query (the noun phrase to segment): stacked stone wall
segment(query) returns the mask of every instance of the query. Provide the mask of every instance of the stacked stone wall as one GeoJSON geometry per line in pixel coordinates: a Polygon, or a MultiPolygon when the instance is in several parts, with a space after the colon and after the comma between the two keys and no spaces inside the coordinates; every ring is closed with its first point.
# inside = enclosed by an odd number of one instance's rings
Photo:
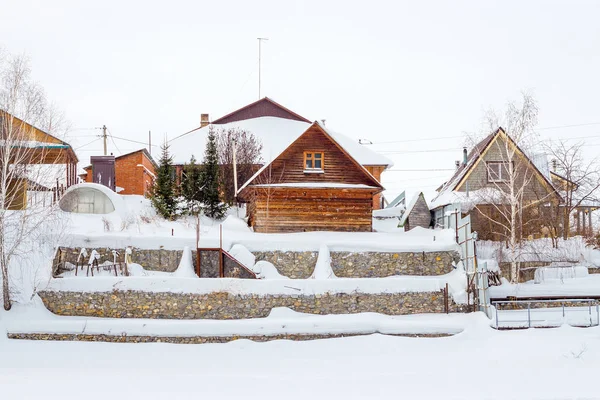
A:
{"type": "MultiPolygon", "coordinates": [[[[458,261],[460,257],[456,251],[422,252],[349,252],[331,251],[332,270],[339,277],[363,278],[382,277],[397,275],[415,275],[422,276],[441,275],[451,272],[453,268],[452,263],[458,261]]],[[[265,260],[271,262],[277,269],[279,273],[293,279],[306,279],[310,277],[316,264],[318,256],[318,251],[263,251],[253,253],[258,261],[265,260]]],[[[147,270],[154,271],[172,272],[176,270],[182,255],[182,250],[167,250],[163,249],[151,250],[132,248],[132,256],[133,262],[140,264],[147,270]]],[[[211,277],[218,276],[218,256],[216,251],[201,251],[202,261],[201,277],[211,277]]],[[[58,268],[62,262],[76,263],[81,248],[64,248],[64,253],[58,252],[54,262],[56,275],[60,272],[58,268]]],[[[99,263],[106,261],[113,261],[112,248],[94,248],[100,255],[99,263]]],[[[196,251],[192,251],[192,260],[196,268],[196,251]]],[[[124,249],[117,249],[121,255],[118,261],[123,261],[124,249]]]]}
{"type": "MultiPolygon", "coordinates": [[[[130,291],[96,292],[89,293],[66,291],[43,291],[38,293],[47,308],[52,312],[59,315],[119,318],[193,319],[242,319],[266,317],[275,307],[287,307],[297,312],[313,314],[346,314],[370,312],[392,315],[399,315],[421,313],[445,313],[445,296],[443,291],[431,292],[381,293],[374,294],[362,293],[330,293],[310,295],[264,294],[241,295],[224,292],[217,292],[202,294],[130,291]]],[[[450,311],[458,311],[461,307],[454,305],[449,299],[450,311]]]]}
{"type": "MultiPolygon", "coordinates": [[[[119,335],[93,334],[70,334],[26,333],[8,333],[8,338],[12,339],[35,340],[70,341],[114,342],[119,343],[164,343],[187,344],[224,343],[236,340],[243,339],[251,340],[257,342],[264,342],[274,340],[287,340],[300,341],[343,337],[360,336],[369,334],[371,333],[305,334],[253,335],[249,336],[242,335],[228,336],[192,336],[188,337],[180,336],[141,336],[119,335]]],[[[451,334],[442,333],[438,334],[395,334],[390,336],[417,337],[435,338],[451,336],[451,334]]]]}

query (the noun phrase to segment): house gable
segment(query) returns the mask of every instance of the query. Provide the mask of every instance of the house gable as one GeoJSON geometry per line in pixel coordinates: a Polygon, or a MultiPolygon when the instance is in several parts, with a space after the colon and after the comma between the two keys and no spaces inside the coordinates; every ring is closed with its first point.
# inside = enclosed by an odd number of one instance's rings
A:
{"type": "Polygon", "coordinates": [[[266,97],[254,102],[213,121],[212,124],[224,124],[237,121],[263,117],[275,117],[300,121],[310,123],[310,121],[296,113],[266,97]]]}
{"type": "Polygon", "coordinates": [[[549,195],[557,197],[560,202],[560,196],[556,191],[554,187],[512,139],[506,134],[501,127],[493,135],[487,137],[475,147],[473,151],[469,156],[469,161],[462,171],[458,181],[452,190],[460,192],[472,191],[488,187],[497,187],[496,184],[488,182],[487,175],[487,168],[486,163],[491,162],[501,162],[506,161],[506,145],[515,150],[515,154],[519,162],[523,162],[528,171],[530,171],[535,179],[530,186],[528,191],[532,201],[535,196],[544,198],[549,195]]]}
{"type": "Polygon", "coordinates": [[[314,123],[297,139],[269,164],[264,166],[247,182],[243,186],[240,192],[246,187],[250,185],[305,183],[323,184],[328,183],[356,185],[364,185],[372,188],[379,192],[383,189],[379,182],[361,165],[344,150],[318,123],[314,123]],[[323,153],[323,171],[309,171],[304,168],[306,152],[323,153]]]}

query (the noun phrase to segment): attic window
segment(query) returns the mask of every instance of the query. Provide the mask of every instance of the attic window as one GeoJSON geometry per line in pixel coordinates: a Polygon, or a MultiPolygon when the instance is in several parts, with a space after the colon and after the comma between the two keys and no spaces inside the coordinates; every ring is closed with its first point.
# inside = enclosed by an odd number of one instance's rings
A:
{"type": "Polygon", "coordinates": [[[487,181],[491,183],[503,182],[507,182],[509,179],[509,162],[498,162],[495,161],[486,163],[487,169],[487,181]]]}
{"type": "Polygon", "coordinates": [[[322,172],[324,165],[324,152],[304,152],[304,172],[322,172]]]}

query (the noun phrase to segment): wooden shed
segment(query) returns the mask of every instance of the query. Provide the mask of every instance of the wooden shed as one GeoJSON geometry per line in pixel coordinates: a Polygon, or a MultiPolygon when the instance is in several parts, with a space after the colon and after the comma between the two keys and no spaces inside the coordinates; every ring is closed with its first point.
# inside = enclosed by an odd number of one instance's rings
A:
{"type": "Polygon", "coordinates": [[[414,195],[414,196],[408,204],[405,211],[400,219],[399,226],[404,228],[406,232],[418,226],[424,228],[429,228],[432,222],[432,218],[430,210],[423,193],[419,192],[414,195]]]}
{"type": "Polygon", "coordinates": [[[250,224],[258,232],[293,232],[322,230],[327,231],[372,231],[373,198],[383,190],[382,186],[368,170],[354,159],[334,138],[322,124],[315,122],[301,135],[271,162],[266,164],[240,188],[237,199],[248,203],[247,212],[250,224]]]}

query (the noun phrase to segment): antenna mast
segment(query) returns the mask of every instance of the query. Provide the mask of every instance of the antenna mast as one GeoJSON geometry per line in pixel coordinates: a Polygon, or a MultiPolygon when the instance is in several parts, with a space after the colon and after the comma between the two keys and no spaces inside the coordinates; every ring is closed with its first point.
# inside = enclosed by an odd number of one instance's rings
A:
{"type": "Polygon", "coordinates": [[[257,38],[259,46],[258,49],[259,49],[259,53],[258,57],[259,65],[258,84],[258,99],[261,99],[261,47],[262,41],[268,41],[268,38],[264,38],[261,37],[257,38]]]}

